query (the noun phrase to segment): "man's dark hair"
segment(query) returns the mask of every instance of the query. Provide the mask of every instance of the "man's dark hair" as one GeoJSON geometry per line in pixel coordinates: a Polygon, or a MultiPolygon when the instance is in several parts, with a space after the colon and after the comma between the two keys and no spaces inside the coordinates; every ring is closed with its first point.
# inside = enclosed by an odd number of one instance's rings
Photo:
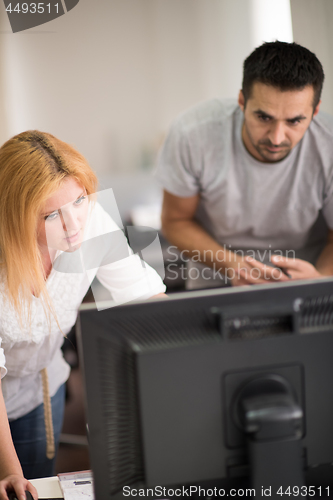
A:
{"type": "Polygon", "coordinates": [[[278,41],[273,42],[266,42],[257,48],[245,59],[243,67],[243,75],[242,90],[244,95],[245,103],[251,96],[253,83],[258,82],[273,86],[283,91],[292,90],[300,90],[309,85],[312,85],[314,89],[314,96],[313,107],[316,107],[320,99],[324,78],[324,74],[322,66],[316,55],[304,47],[295,43],[289,43],[278,41]]]}

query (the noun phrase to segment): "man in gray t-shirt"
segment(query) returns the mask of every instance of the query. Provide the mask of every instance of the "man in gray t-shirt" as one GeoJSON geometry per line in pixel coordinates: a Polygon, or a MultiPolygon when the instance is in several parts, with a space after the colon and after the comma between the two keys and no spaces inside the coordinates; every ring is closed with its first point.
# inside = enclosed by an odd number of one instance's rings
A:
{"type": "Polygon", "coordinates": [[[319,277],[333,274],[333,118],[319,112],[320,97],[324,75],[321,65],[315,55],[300,45],[273,41],[258,48],[245,60],[243,86],[237,102],[217,99],[201,103],[183,114],[174,122],[160,155],[157,176],[165,189],[162,216],[162,228],[168,240],[182,250],[182,255],[204,263],[229,278],[234,285],[319,277]],[[274,269],[273,264],[284,270],[274,269]]]}

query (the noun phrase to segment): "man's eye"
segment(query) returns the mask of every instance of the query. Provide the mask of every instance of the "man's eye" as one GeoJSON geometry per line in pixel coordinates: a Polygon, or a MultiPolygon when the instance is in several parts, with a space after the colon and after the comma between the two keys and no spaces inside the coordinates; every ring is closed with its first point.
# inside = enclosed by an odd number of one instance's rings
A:
{"type": "Polygon", "coordinates": [[[56,219],[58,215],[58,211],[56,211],[44,217],[45,220],[49,220],[50,221],[55,219],[55,217],[56,219]]]}
{"type": "Polygon", "coordinates": [[[83,195],[74,202],[75,205],[79,205],[83,203],[83,202],[86,198],[87,197],[83,195]]]}
{"type": "Polygon", "coordinates": [[[294,120],[289,120],[289,124],[294,125],[298,124],[302,121],[298,119],[292,119],[294,120]]]}
{"type": "Polygon", "coordinates": [[[271,118],[265,115],[258,115],[259,120],[263,121],[264,122],[268,122],[270,119],[271,118]]]}

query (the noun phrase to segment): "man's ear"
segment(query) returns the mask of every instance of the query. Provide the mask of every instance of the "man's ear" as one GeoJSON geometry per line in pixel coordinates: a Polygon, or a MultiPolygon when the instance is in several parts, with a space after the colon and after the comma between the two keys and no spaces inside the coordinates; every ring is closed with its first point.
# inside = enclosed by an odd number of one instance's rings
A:
{"type": "Polygon", "coordinates": [[[245,100],[244,95],[242,89],[239,92],[238,99],[238,103],[242,111],[244,112],[245,106],[245,100]]]}
{"type": "Polygon", "coordinates": [[[315,108],[313,113],[313,117],[317,115],[318,114],[321,102],[321,100],[320,100],[315,108]]]}

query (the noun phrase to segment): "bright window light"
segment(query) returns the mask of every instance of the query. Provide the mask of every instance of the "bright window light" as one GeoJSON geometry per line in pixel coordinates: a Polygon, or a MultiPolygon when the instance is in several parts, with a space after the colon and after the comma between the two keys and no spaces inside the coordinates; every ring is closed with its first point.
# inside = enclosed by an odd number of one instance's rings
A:
{"type": "Polygon", "coordinates": [[[253,46],[256,47],[260,45],[264,42],[270,42],[276,40],[287,42],[293,42],[292,21],[291,17],[290,0],[251,0],[251,18],[252,32],[253,46]]]}

